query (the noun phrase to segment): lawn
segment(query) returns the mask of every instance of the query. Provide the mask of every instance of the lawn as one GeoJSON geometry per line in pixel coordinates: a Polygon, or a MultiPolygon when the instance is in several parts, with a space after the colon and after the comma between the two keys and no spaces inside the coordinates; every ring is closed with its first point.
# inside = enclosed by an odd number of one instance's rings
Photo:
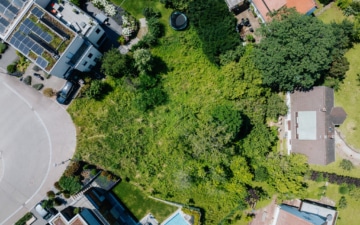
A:
{"type": "Polygon", "coordinates": [[[360,69],[358,65],[360,65],[360,57],[359,59],[360,51],[360,44],[357,44],[345,54],[350,64],[350,68],[343,83],[340,87],[340,90],[335,93],[335,105],[343,107],[346,112],[348,116],[344,123],[340,127],[339,129],[347,144],[357,149],[360,149],[360,140],[359,136],[360,134],[359,130],[360,126],[360,119],[359,108],[358,104],[360,99],[360,90],[359,86],[360,82],[357,80],[360,69]]]}
{"type": "MultiPolygon", "coordinates": [[[[347,202],[347,207],[344,209],[337,209],[339,212],[338,216],[337,225],[341,225],[358,224],[358,221],[360,221],[360,215],[358,211],[359,202],[354,199],[347,194],[345,195],[347,202]]],[[[319,183],[312,181],[308,181],[309,188],[307,190],[307,194],[303,197],[308,198],[315,199],[319,199],[321,191],[320,188],[325,185],[325,182],[319,182],[319,183]]],[[[336,207],[338,203],[341,196],[342,196],[339,192],[339,185],[333,184],[328,184],[328,185],[325,191],[325,196],[329,198],[334,201],[335,201],[336,205],[336,207]]]]}
{"type": "Polygon", "coordinates": [[[129,183],[125,182],[121,182],[112,190],[116,195],[126,206],[133,214],[138,220],[140,220],[149,213],[152,213],[159,222],[163,221],[174,212],[178,209],[177,208],[152,199],[148,197],[139,189],[133,185],[129,183]]]}
{"type": "Polygon", "coordinates": [[[347,176],[360,178],[360,168],[358,167],[356,167],[350,171],[343,170],[339,165],[342,159],[340,156],[336,155],[336,161],[329,164],[325,166],[321,165],[310,165],[310,168],[316,171],[320,171],[324,172],[335,173],[339,175],[342,175],[347,176]]]}
{"type": "Polygon", "coordinates": [[[347,17],[343,15],[343,13],[339,7],[335,4],[333,4],[330,8],[325,11],[320,15],[317,17],[325,23],[329,23],[334,21],[338,23],[345,19],[347,17]]]}

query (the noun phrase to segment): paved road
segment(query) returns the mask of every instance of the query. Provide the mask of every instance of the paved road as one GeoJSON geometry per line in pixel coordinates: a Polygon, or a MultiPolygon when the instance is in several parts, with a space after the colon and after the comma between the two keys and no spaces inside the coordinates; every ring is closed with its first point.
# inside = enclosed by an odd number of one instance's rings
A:
{"type": "Polygon", "coordinates": [[[353,164],[357,166],[360,166],[360,153],[359,153],[355,151],[347,145],[343,139],[342,139],[338,133],[338,131],[336,131],[335,134],[335,139],[336,149],[338,153],[341,157],[349,160],[352,161],[353,164]]]}
{"type": "Polygon", "coordinates": [[[65,168],[68,162],[62,164],[58,164],[72,158],[76,145],[76,132],[75,127],[68,113],[59,105],[53,100],[45,97],[30,86],[27,86],[13,77],[0,73],[0,167],[0,225],[13,224],[23,215],[30,210],[42,199],[46,196],[46,192],[52,188],[54,182],[58,180],[65,168]]]}

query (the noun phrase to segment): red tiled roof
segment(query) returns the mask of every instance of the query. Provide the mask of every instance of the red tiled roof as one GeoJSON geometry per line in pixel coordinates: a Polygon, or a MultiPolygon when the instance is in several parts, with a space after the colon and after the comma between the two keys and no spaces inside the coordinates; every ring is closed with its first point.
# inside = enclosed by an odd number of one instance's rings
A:
{"type": "Polygon", "coordinates": [[[287,0],[286,5],[288,8],[292,8],[295,7],[298,12],[302,14],[306,14],[307,13],[316,6],[316,4],[314,0],[287,0]]]}

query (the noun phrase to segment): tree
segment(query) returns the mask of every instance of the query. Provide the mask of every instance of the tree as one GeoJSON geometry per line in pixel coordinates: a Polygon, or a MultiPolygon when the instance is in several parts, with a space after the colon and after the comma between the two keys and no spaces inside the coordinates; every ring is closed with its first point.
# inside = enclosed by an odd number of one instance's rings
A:
{"type": "Polygon", "coordinates": [[[354,166],[351,161],[346,159],[342,159],[342,161],[341,161],[339,166],[343,169],[349,171],[353,169],[354,167],[354,166]]]}
{"type": "Polygon", "coordinates": [[[230,105],[224,105],[218,105],[213,109],[211,113],[213,122],[219,126],[224,126],[226,130],[225,132],[231,134],[232,138],[236,138],[237,137],[239,132],[242,125],[242,116],[241,112],[233,109],[230,105]]]}
{"type": "Polygon", "coordinates": [[[163,36],[164,30],[162,25],[158,19],[154,17],[152,17],[148,19],[147,23],[149,31],[152,36],[156,38],[161,38],[159,37],[163,36]]]}
{"type": "Polygon", "coordinates": [[[104,88],[105,84],[103,81],[99,80],[93,80],[91,83],[90,87],[86,90],[85,95],[89,98],[98,99],[100,95],[101,95],[104,88]]]}
{"type": "Polygon", "coordinates": [[[7,72],[11,74],[12,73],[16,72],[16,64],[9,64],[7,67],[7,72]]]}
{"type": "Polygon", "coordinates": [[[102,59],[101,71],[105,73],[106,75],[114,77],[119,77],[130,74],[132,70],[132,63],[131,59],[128,55],[124,55],[120,53],[118,49],[114,48],[105,53],[102,59]]]}
{"type": "Polygon", "coordinates": [[[266,116],[269,118],[273,119],[277,119],[280,115],[284,115],[286,114],[288,109],[283,99],[281,99],[279,95],[275,93],[273,93],[267,100],[267,107],[266,116]]]}
{"type": "Polygon", "coordinates": [[[135,62],[135,66],[141,75],[142,74],[146,74],[147,72],[151,72],[153,67],[152,62],[153,64],[153,58],[149,50],[147,49],[137,49],[134,53],[133,57],[134,57],[135,62]]]}
{"type": "Polygon", "coordinates": [[[62,176],[59,181],[59,184],[63,190],[67,191],[71,194],[74,194],[81,190],[81,185],[79,179],[79,177],[75,176],[77,177],[71,176],[72,177],[62,176]]]}
{"type": "Polygon", "coordinates": [[[335,35],[331,26],[325,24],[316,18],[304,16],[297,13],[293,10],[289,10],[289,12],[281,16],[281,19],[275,19],[260,30],[264,38],[254,51],[256,65],[262,71],[264,84],[276,90],[287,91],[291,91],[295,89],[309,89],[320,79],[322,74],[329,69],[333,58],[329,57],[335,47],[335,35]]]}

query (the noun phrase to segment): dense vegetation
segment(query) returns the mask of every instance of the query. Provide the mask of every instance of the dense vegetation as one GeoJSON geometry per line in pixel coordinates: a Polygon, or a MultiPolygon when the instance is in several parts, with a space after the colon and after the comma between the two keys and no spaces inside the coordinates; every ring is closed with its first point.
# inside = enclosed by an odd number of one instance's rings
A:
{"type": "MultiPolygon", "coordinates": [[[[300,195],[307,188],[302,179],[309,168],[303,155],[282,156],[276,151],[277,132],[266,124],[270,120],[276,120],[280,114],[285,114],[287,109],[281,97],[263,84],[266,71],[258,69],[254,60],[258,49],[250,44],[245,47],[239,45],[232,18],[222,0],[212,1],[211,6],[217,6],[222,15],[214,13],[212,17],[206,14],[215,10],[205,1],[169,1],[165,4],[170,7],[178,4],[189,13],[189,18],[198,18],[185,32],[177,32],[164,28],[165,35],[158,39],[156,45],[145,44],[137,47],[129,55],[123,56],[116,50],[112,50],[104,55],[102,69],[107,75],[104,83],[111,88],[107,95],[100,98],[92,98],[92,93],[97,93],[99,88],[95,85],[87,98],[82,98],[74,102],[69,110],[78,128],[78,147],[76,157],[104,167],[141,188],[151,195],[168,200],[202,208],[206,224],[219,224],[231,223],[238,219],[241,211],[258,200],[267,199],[275,193],[281,198],[289,198],[300,195]],[[215,23],[223,32],[213,36],[204,29],[215,29],[215,23]],[[198,9],[202,17],[196,17],[195,9],[198,9]]],[[[318,43],[319,52],[326,52],[327,59],[316,57],[322,63],[314,66],[307,85],[313,85],[322,78],[322,71],[329,71],[336,54],[341,55],[343,50],[338,47],[335,55],[334,44],[346,40],[333,35],[335,25],[328,26],[330,31],[326,30],[321,22],[316,22],[311,19],[300,19],[299,26],[308,26],[314,23],[313,34],[318,27],[325,37],[335,38],[327,43],[318,43]]],[[[169,14],[170,10],[161,9],[160,15],[147,8],[146,12],[151,18],[169,14]]],[[[344,68],[339,71],[334,69],[333,74],[343,74],[344,68]]],[[[344,65],[343,59],[339,58],[339,64],[344,65]]],[[[155,24],[164,20],[158,19],[155,24]]]]}
{"type": "Polygon", "coordinates": [[[278,18],[274,18],[273,22],[263,27],[260,31],[264,38],[255,50],[255,60],[257,67],[262,71],[264,84],[276,90],[285,91],[292,91],[296,89],[310,89],[315,85],[324,83],[332,87],[338,87],[339,82],[343,80],[348,69],[349,65],[344,55],[345,51],[350,47],[355,38],[354,24],[349,21],[344,21],[340,24],[325,24],[314,17],[303,16],[292,10],[285,12],[278,18]]]}

